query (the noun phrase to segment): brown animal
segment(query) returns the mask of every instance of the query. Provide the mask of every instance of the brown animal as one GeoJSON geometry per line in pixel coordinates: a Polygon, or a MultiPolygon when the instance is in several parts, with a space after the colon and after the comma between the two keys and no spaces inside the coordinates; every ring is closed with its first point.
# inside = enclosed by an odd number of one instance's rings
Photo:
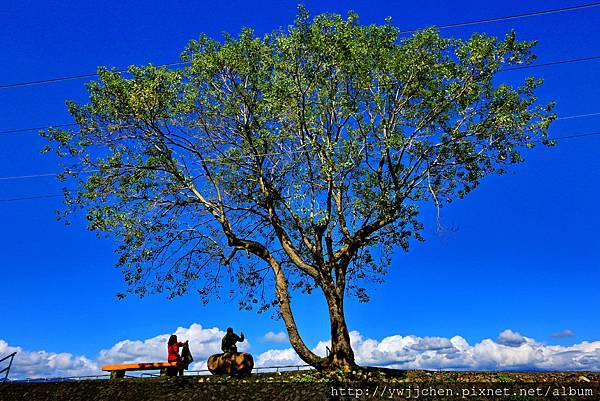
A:
{"type": "Polygon", "coordinates": [[[252,355],[243,352],[241,353],[227,353],[217,354],[210,356],[207,362],[207,366],[210,372],[214,375],[219,375],[223,374],[232,375],[241,375],[250,374],[253,368],[254,364],[252,355]]]}

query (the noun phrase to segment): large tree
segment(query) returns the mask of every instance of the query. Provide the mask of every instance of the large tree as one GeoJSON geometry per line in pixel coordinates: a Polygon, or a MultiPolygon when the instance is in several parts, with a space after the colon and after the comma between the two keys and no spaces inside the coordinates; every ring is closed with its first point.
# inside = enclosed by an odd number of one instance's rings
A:
{"type": "Polygon", "coordinates": [[[486,175],[505,172],[505,167],[522,161],[522,150],[546,141],[552,106],[538,104],[534,91],[542,81],[529,77],[517,86],[501,83],[496,74],[507,66],[532,62],[534,42],[516,40],[514,32],[501,39],[475,33],[469,40],[442,38],[436,29],[424,29],[408,37],[391,24],[363,26],[353,12],[345,19],[337,15],[319,15],[312,20],[303,9],[292,26],[258,38],[250,28],[219,41],[204,36],[190,43],[182,54],[183,68],[171,70],[152,66],[130,67],[127,74],[100,68],[98,81],[88,83],[89,104],[67,103],[78,130],[51,129],[44,133],[52,142],[51,146],[63,159],[67,213],[84,208],[91,229],[107,233],[118,242],[119,262],[130,292],[143,295],[162,291],[176,297],[194,288],[205,301],[219,294],[227,278],[239,290],[241,307],[263,310],[273,305],[285,323],[292,346],[304,361],[320,368],[353,366],[355,362],[344,312],[346,294],[367,301],[366,283],[381,280],[394,249],[407,250],[412,239],[422,240],[419,208],[429,203],[438,208],[472,191],[486,175]],[[301,339],[291,307],[291,296],[319,289],[328,305],[331,328],[331,351],[325,359],[314,354],[301,339]]]}

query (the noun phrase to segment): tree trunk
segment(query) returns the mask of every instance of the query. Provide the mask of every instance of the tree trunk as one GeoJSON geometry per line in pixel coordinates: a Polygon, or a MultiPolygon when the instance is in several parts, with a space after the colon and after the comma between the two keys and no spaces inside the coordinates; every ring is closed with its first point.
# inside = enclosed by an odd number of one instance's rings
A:
{"type": "Polygon", "coordinates": [[[276,293],[279,303],[280,312],[285,324],[290,342],[293,348],[302,360],[306,363],[316,368],[320,368],[323,363],[323,359],[310,350],[303,341],[298,332],[294,317],[291,308],[287,281],[279,264],[274,258],[269,261],[274,273],[276,284],[276,293]]]}
{"type": "Polygon", "coordinates": [[[349,333],[345,318],[344,309],[344,294],[336,289],[332,288],[328,288],[323,290],[325,296],[327,301],[330,316],[331,332],[331,349],[327,357],[326,368],[340,368],[347,370],[352,367],[356,366],[354,354],[353,350],[351,346],[349,333]]]}
{"type": "Polygon", "coordinates": [[[344,292],[330,285],[321,286],[327,302],[330,317],[331,341],[331,348],[326,358],[322,358],[311,351],[303,341],[299,334],[291,308],[287,281],[279,263],[273,257],[268,261],[274,273],[276,285],[276,293],[279,303],[280,312],[285,324],[292,347],[303,361],[319,370],[326,369],[340,369],[347,370],[356,365],[344,312],[344,292]]]}

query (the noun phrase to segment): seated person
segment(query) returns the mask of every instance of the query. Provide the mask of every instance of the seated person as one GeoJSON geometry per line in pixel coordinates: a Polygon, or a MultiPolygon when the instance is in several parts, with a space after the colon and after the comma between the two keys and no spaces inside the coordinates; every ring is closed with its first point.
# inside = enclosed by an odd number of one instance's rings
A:
{"type": "Polygon", "coordinates": [[[234,333],[231,327],[227,329],[226,335],[223,338],[221,348],[224,353],[237,353],[237,349],[236,342],[244,342],[244,335],[242,332],[240,337],[234,333]]]}

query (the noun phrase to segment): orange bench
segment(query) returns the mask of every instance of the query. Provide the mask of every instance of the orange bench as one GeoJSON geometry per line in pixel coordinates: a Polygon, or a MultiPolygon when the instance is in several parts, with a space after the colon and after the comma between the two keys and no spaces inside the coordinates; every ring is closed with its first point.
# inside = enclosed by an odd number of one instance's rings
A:
{"type": "Polygon", "coordinates": [[[120,364],[104,365],[101,370],[105,371],[110,372],[110,378],[113,379],[124,378],[127,371],[155,370],[160,370],[160,375],[165,376],[167,372],[167,368],[175,368],[178,366],[176,362],[152,362],[148,363],[142,363],[120,364]]]}

